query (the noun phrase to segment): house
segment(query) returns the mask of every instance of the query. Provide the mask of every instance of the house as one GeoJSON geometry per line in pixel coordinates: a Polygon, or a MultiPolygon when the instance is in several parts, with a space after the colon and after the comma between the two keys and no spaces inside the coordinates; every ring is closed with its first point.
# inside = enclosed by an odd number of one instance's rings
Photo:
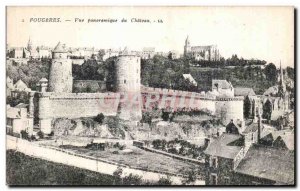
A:
{"type": "Polygon", "coordinates": [[[211,140],[204,152],[206,156],[205,161],[207,171],[205,180],[207,185],[226,185],[231,184],[234,176],[234,171],[233,167],[235,158],[242,148],[241,141],[242,143],[242,136],[238,134],[223,133],[222,135],[218,137],[214,140],[211,140]]]}
{"type": "Polygon", "coordinates": [[[6,125],[7,129],[7,133],[16,136],[21,136],[21,132],[22,130],[26,131],[29,135],[32,135],[33,131],[33,117],[29,117],[27,110],[28,105],[26,104],[20,104],[15,107],[10,107],[10,105],[7,105],[6,125]]]}
{"type": "Polygon", "coordinates": [[[197,86],[197,83],[195,79],[193,78],[191,74],[183,74],[183,78],[190,81],[194,86],[197,86]]]}
{"type": "Polygon", "coordinates": [[[294,176],[295,172],[294,163],[294,152],[287,150],[264,146],[262,145],[253,145],[248,151],[246,155],[235,170],[236,174],[236,183],[242,185],[247,185],[251,184],[258,185],[269,185],[276,184],[283,185],[287,184],[294,185],[294,176]]]}
{"type": "Polygon", "coordinates": [[[32,90],[26,86],[28,85],[26,85],[21,79],[17,81],[14,85],[14,89],[17,91],[24,91],[28,92],[32,90]]]}
{"type": "Polygon", "coordinates": [[[294,183],[294,139],[294,133],[290,131],[276,131],[276,129],[268,126],[261,123],[261,116],[259,112],[259,118],[257,122],[253,121],[253,123],[247,124],[247,127],[241,131],[236,124],[230,123],[226,128],[226,133],[223,134],[215,139],[211,139],[209,144],[204,152],[206,157],[205,163],[206,169],[206,176],[205,180],[207,185],[293,185],[294,183]]]}
{"type": "MultiPolygon", "coordinates": [[[[246,145],[244,137],[240,135],[224,133],[211,143],[210,143],[205,151],[206,159],[206,184],[211,185],[271,185],[278,184],[282,185],[289,184],[294,184],[294,152],[286,147],[286,150],[281,146],[281,149],[277,146],[268,146],[261,144],[252,144],[245,152],[246,145]],[[240,160],[238,158],[239,154],[242,156],[240,160]]],[[[294,145],[293,138],[288,145],[294,145]]],[[[278,145],[283,145],[278,142],[278,145]]]]}
{"type": "Polygon", "coordinates": [[[218,96],[223,97],[234,97],[234,89],[231,83],[226,80],[219,80],[213,79],[212,82],[212,92],[214,92],[218,94],[218,96]]]}
{"type": "Polygon", "coordinates": [[[11,49],[13,50],[10,52],[10,58],[16,58],[14,59],[24,58],[24,51],[22,47],[16,47],[11,49]]]}
{"type": "Polygon", "coordinates": [[[9,77],[7,75],[6,84],[6,94],[7,96],[11,96],[11,91],[15,90],[14,89],[13,80],[9,77]]]}

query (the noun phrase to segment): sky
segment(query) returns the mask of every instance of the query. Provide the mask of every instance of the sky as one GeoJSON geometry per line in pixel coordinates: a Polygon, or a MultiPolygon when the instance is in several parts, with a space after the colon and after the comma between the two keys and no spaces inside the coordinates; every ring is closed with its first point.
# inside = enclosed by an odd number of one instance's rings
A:
{"type": "Polygon", "coordinates": [[[294,11],[293,7],[7,7],[7,45],[14,47],[26,46],[30,36],[35,46],[44,45],[53,47],[60,41],[71,47],[82,47],[113,48],[117,49],[127,47],[131,50],[142,50],[143,47],[155,47],[156,51],[166,51],[174,50],[182,54],[185,40],[188,34],[192,46],[209,45],[217,45],[222,56],[228,59],[233,53],[245,59],[261,59],[279,66],[280,60],[283,67],[289,66],[294,67],[294,11]],[[118,23],[87,23],[88,19],[118,19],[118,23]],[[37,18],[60,18],[61,22],[30,22],[30,19],[35,19],[37,18]],[[152,23],[143,23],[131,22],[132,18],[139,19],[150,20],[152,23]],[[75,18],[84,19],[84,22],[75,22],[75,18]],[[127,19],[126,23],[119,22],[123,19],[127,19]],[[158,23],[159,19],[163,23],[158,23]]]}

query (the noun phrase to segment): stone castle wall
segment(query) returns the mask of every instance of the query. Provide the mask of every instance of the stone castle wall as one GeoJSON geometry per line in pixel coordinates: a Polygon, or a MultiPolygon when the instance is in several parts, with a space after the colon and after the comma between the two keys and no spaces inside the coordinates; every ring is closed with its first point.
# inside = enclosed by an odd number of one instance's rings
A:
{"type": "Polygon", "coordinates": [[[115,93],[61,93],[57,94],[49,92],[45,92],[40,94],[39,101],[39,118],[43,119],[44,118],[72,118],[89,117],[93,117],[101,113],[105,115],[116,115],[119,102],[118,100],[119,94],[115,93]]]}
{"type": "Polygon", "coordinates": [[[69,59],[63,57],[67,54],[53,54],[55,56],[53,60],[52,60],[49,77],[49,91],[52,92],[72,92],[73,77],[72,76],[72,61],[69,59]],[[62,55],[61,58],[57,55],[62,55]]]}
{"type": "Polygon", "coordinates": [[[52,119],[59,118],[69,118],[94,117],[101,113],[107,116],[113,116],[117,115],[117,111],[119,102],[119,94],[115,93],[62,93],[45,92],[39,93],[38,104],[38,115],[40,127],[43,132],[47,134],[51,133],[51,123],[52,119]]]}
{"type": "Polygon", "coordinates": [[[134,55],[122,55],[117,58],[115,66],[116,74],[116,88],[117,92],[140,92],[140,87],[141,81],[140,83],[140,78],[141,72],[140,74],[141,68],[140,70],[141,63],[140,65],[141,60],[140,57],[138,57],[134,55]]]}
{"type": "MultiPolygon", "coordinates": [[[[120,92],[131,100],[138,99],[140,98],[141,77],[141,58],[135,55],[131,55],[125,54],[127,55],[120,55],[117,59],[115,63],[116,79],[115,83],[117,92],[120,92]]],[[[140,120],[142,117],[141,104],[130,104],[134,101],[124,101],[119,104],[119,110],[120,118],[130,120],[140,120]]]]}
{"type": "Polygon", "coordinates": [[[118,113],[121,117],[122,112],[128,114],[129,117],[141,117],[141,110],[146,111],[150,111],[154,108],[163,109],[173,111],[184,109],[206,110],[220,118],[225,125],[233,119],[234,121],[243,120],[243,99],[235,98],[216,98],[211,96],[189,92],[169,90],[164,90],[157,88],[149,88],[153,91],[148,91],[142,90],[140,100],[141,98],[141,105],[128,104],[133,100],[122,101],[122,93],[61,93],[47,92],[39,93],[38,114],[41,130],[46,133],[51,133],[51,120],[57,118],[71,118],[94,117],[101,113],[107,116],[116,116],[118,113]],[[128,106],[121,105],[123,104],[128,106]]]}
{"type": "Polygon", "coordinates": [[[151,110],[154,108],[164,109],[172,111],[183,109],[208,110],[214,115],[216,109],[215,106],[215,101],[216,97],[212,95],[196,93],[194,92],[183,91],[157,88],[142,87],[142,91],[141,91],[143,99],[143,110],[151,110]]]}

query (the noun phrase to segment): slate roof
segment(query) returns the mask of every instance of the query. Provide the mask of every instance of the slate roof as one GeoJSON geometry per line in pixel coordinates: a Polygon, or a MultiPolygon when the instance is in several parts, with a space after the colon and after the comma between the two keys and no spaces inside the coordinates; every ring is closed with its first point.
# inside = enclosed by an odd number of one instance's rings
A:
{"type": "Polygon", "coordinates": [[[6,114],[7,118],[14,119],[22,118],[21,117],[20,112],[20,109],[12,107],[8,107],[7,110],[6,114]]]}
{"type": "Polygon", "coordinates": [[[218,83],[218,87],[222,89],[228,89],[232,88],[232,85],[226,80],[212,80],[212,84],[214,88],[216,83],[217,85],[218,83]]]}
{"type": "Polygon", "coordinates": [[[230,134],[224,133],[218,137],[208,145],[207,149],[203,152],[208,155],[217,156],[225,158],[234,159],[235,157],[241,149],[241,146],[231,146],[227,145],[229,144],[241,138],[242,138],[242,136],[235,134],[230,134]]]}
{"type": "Polygon", "coordinates": [[[68,51],[65,44],[62,44],[59,42],[54,49],[53,52],[68,52],[68,51]]]}
{"type": "Polygon", "coordinates": [[[190,81],[190,82],[196,86],[197,84],[197,83],[194,78],[193,78],[191,74],[183,74],[184,79],[186,79],[190,81]]]}
{"type": "Polygon", "coordinates": [[[48,81],[46,78],[42,78],[38,81],[41,82],[48,82],[48,81]]]}
{"type": "MultiPolygon", "coordinates": [[[[258,129],[258,123],[256,122],[252,122],[251,124],[247,125],[244,131],[242,132],[245,133],[247,133],[245,134],[252,132],[256,132],[258,129]]],[[[263,124],[262,127],[263,129],[263,124]]]]}
{"type": "Polygon", "coordinates": [[[285,146],[290,150],[294,150],[294,134],[292,133],[284,133],[280,135],[279,134],[276,138],[273,134],[274,141],[275,139],[274,144],[275,144],[279,142],[280,141],[284,142],[285,146]]]}
{"type": "Polygon", "coordinates": [[[155,47],[145,47],[141,50],[144,52],[155,52],[155,47]]]}
{"type": "Polygon", "coordinates": [[[14,85],[16,89],[27,89],[28,88],[26,84],[21,80],[19,80],[14,84],[16,85],[14,85]]]}
{"type": "Polygon", "coordinates": [[[28,104],[23,103],[19,103],[19,104],[14,107],[17,108],[27,108],[28,106],[28,104]]]}
{"type": "Polygon", "coordinates": [[[236,169],[236,172],[252,176],[271,180],[287,184],[294,184],[294,153],[288,150],[280,149],[272,147],[268,147],[253,145],[248,151],[246,155],[240,163],[236,169]]]}
{"type": "Polygon", "coordinates": [[[12,79],[7,76],[6,83],[6,85],[9,89],[13,89],[14,88],[13,81],[12,79]]]}
{"type": "Polygon", "coordinates": [[[250,96],[254,96],[256,95],[253,89],[251,88],[236,87],[234,90],[234,95],[237,96],[245,96],[249,95],[250,96]]]}
{"type": "Polygon", "coordinates": [[[273,95],[277,95],[278,91],[278,86],[277,85],[275,86],[270,87],[262,94],[267,96],[269,95],[272,96],[273,95]]]}

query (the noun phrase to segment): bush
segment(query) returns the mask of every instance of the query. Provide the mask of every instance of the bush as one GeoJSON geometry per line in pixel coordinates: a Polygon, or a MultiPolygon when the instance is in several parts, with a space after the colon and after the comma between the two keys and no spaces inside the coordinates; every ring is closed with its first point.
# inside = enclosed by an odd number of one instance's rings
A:
{"type": "Polygon", "coordinates": [[[142,183],[142,177],[138,175],[134,175],[131,173],[130,172],[129,176],[124,177],[123,180],[123,184],[126,185],[141,185],[142,183]]]}
{"type": "Polygon", "coordinates": [[[119,167],[113,172],[113,176],[120,178],[121,178],[122,172],[123,174],[123,169],[120,167],[119,167]]]}
{"type": "Polygon", "coordinates": [[[172,180],[171,182],[170,177],[164,178],[166,177],[161,177],[158,182],[158,185],[171,185],[172,184],[172,180]]]}
{"type": "Polygon", "coordinates": [[[54,136],[54,131],[50,131],[52,132],[48,135],[50,136],[54,136]]]}
{"type": "Polygon", "coordinates": [[[25,130],[21,130],[20,135],[21,133],[21,138],[24,139],[28,139],[29,138],[28,134],[25,130]]]}
{"type": "Polygon", "coordinates": [[[97,123],[102,124],[105,117],[103,114],[104,113],[101,113],[97,115],[94,119],[94,121],[99,122],[97,123]]]}
{"type": "Polygon", "coordinates": [[[169,119],[169,112],[167,112],[163,111],[162,113],[162,117],[163,121],[168,121],[169,119]]]}
{"type": "Polygon", "coordinates": [[[44,133],[41,131],[40,131],[36,134],[40,137],[39,138],[43,139],[44,137],[44,133]]]}

